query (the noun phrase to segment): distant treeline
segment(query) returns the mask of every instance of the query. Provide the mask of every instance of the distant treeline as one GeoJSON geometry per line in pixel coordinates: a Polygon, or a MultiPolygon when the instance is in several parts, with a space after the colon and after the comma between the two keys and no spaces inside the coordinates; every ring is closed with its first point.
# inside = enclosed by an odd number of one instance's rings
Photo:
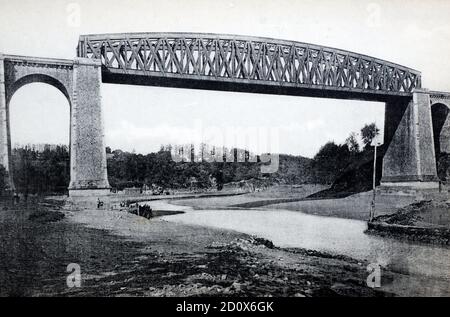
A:
{"type": "MultiPolygon", "coordinates": [[[[201,149],[195,149],[193,145],[189,148],[195,161],[183,162],[175,162],[172,158],[171,152],[174,147],[170,145],[162,146],[158,152],[145,155],[107,148],[108,175],[111,186],[119,190],[129,187],[158,186],[167,189],[197,188],[204,189],[216,188],[221,191],[223,184],[245,180],[263,180],[265,184],[302,184],[306,183],[331,184],[338,182],[342,186],[369,186],[371,182],[371,161],[373,157],[373,149],[370,144],[377,130],[374,124],[364,126],[361,132],[363,147],[361,151],[355,132],[351,134],[344,144],[329,142],[322,147],[313,159],[290,155],[279,154],[279,168],[277,172],[269,174],[261,174],[262,163],[258,155],[255,161],[250,160],[253,155],[247,151],[234,149],[222,152],[232,154],[234,159],[223,162],[205,162],[193,154],[212,149],[207,145],[201,145],[201,149]]],[[[68,146],[25,146],[13,149],[12,154],[13,177],[16,190],[22,193],[35,194],[61,193],[67,191],[70,178],[69,169],[70,165],[68,146]]],[[[0,190],[5,187],[0,176],[0,190]]],[[[0,168],[0,174],[5,172],[0,168]]]]}
{"type": "Polygon", "coordinates": [[[25,146],[12,149],[12,172],[15,187],[18,192],[25,194],[38,194],[61,193],[66,192],[70,179],[70,164],[68,147],[64,145],[50,145],[46,146],[25,146]]]}
{"type": "MultiPolygon", "coordinates": [[[[233,158],[219,162],[207,162],[198,158],[198,156],[192,155],[193,160],[185,162],[175,162],[172,158],[171,152],[172,146],[162,146],[158,152],[145,155],[125,152],[119,150],[111,151],[107,148],[108,158],[108,172],[110,184],[119,190],[128,187],[140,187],[144,185],[156,185],[165,188],[190,188],[194,186],[201,189],[215,187],[220,191],[224,183],[237,182],[252,179],[264,179],[270,183],[280,183],[293,184],[311,182],[311,160],[307,158],[284,155],[280,155],[279,172],[272,174],[261,174],[261,167],[262,163],[260,157],[256,155],[256,163],[249,159],[251,154],[247,151],[235,149],[231,151],[233,158]],[[238,155],[243,155],[239,162],[238,155]]],[[[191,146],[192,153],[196,152],[195,147],[191,146]]]]}

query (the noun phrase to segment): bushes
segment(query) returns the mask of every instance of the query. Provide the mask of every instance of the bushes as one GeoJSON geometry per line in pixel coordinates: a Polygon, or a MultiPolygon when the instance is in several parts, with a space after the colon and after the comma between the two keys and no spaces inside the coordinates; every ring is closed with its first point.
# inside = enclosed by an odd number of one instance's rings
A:
{"type": "Polygon", "coordinates": [[[8,174],[5,168],[1,165],[0,166],[0,197],[2,193],[4,193],[5,188],[6,190],[6,183],[5,181],[8,175],[6,174],[8,174]]]}
{"type": "Polygon", "coordinates": [[[65,193],[69,184],[70,174],[69,152],[67,146],[46,146],[42,149],[38,149],[30,146],[12,149],[12,159],[13,179],[17,191],[26,194],[38,194],[61,193],[65,193]]]}
{"type": "Polygon", "coordinates": [[[299,184],[312,181],[311,160],[300,156],[280,155],[280,167],[277,173],[261,175],[261,162],[174,162],[169,151],[162,150],[158,152],[144,155],[115,150],[108,158],[108,172],[110,184],[120,190],[126,187],[141,187],[145,184],[150,185],[154,184],[163,188],[185,188],[208,189],[214,187],[221,191],[224,183],[237,182],[252,179],[265,179],[272,183],[299,184]]]}

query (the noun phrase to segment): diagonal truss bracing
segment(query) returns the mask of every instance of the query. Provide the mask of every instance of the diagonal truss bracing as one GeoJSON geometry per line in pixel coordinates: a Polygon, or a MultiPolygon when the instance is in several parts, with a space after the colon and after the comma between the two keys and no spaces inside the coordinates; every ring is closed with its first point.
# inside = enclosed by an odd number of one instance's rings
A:
{"type": "Polygon", "coordinates": [[[251,83],[266,82],[314,88],[321,87],[392,94],[407,94],[421,87],[421,75],[418,71],[399,65],[371,57],[337,49],[302,43],[263,38],[210,34],[165,33],[105,34],[80,36],[77,52],[78,56],[101,60],[105,69],[125,74],[131,73],[136,74],[215,80],[225,79],[241,82],[251,83]]]}

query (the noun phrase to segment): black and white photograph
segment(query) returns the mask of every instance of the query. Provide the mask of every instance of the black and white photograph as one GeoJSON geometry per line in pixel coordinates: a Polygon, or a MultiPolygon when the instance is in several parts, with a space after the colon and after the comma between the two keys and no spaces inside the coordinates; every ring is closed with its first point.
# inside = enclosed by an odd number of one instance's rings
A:
{"type": "Polygon", "coordinates": [[[166,313],[282,312],[281,299],[296,306],[312,297],[450,297],[450,0],[187,0],[39,0],[0,0],[0,297],[145,297],[163,306],[166,313]]]}

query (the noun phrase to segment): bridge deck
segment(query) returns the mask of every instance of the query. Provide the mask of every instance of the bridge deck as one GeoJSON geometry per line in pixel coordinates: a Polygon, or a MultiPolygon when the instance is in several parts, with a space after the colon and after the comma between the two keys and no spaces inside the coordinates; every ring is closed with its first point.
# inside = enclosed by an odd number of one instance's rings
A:
{"type": "Polygon", "coordinates": [[[125,34],[101,34],[80,36],[77,52],[80,57],[98,59],[102,60],[104,81],[121,83],[168,86],[192,88],[231,90],[288,94],[328,96],[342,98],[356,98],[372,100],[385,99],[389,97],[410,97],[413,90],[421,87],[421,74],[416,70],[376,58],[343,50],[299,42],[245,36],[190,33],[127,33],[125,34]]]}
{"type": "Polygon", "coordinates": [[[72,59],[47,58],[43,57],[34,57],[30,56],[14,55],[13,55],[6,54],[2,55],[5,60],[17,63],[38,64],[42,65],[69,66],[73,66],[74,64],[74,60],[72,59]]]}

